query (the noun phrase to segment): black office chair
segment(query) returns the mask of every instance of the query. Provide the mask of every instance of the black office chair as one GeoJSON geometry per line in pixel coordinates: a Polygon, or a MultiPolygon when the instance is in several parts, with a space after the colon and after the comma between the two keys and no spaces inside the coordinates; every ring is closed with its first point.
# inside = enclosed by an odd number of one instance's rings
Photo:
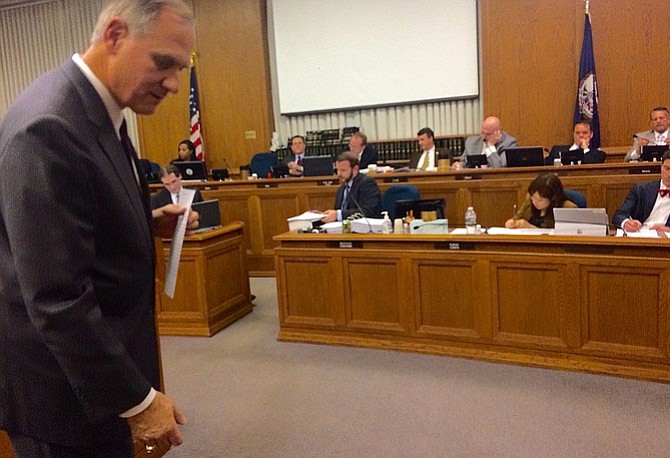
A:
{"type": "Polygon", "coordinates": [[[401,217],[405,215],[395,215],[395,202],[402,200],[420,200],[420,192],[415,186],[406,184],[390,186],[382,195],[382,211],[388,211],[389,219],[393,220],[397,217],[401,217]]]}
{"type": "Polygon", "coordinates": [[[277,164],[277,159],[273,152],[261,152],[255,154],[252,157],[249,166],[251,174],[257,173],[258,178],[267,178],[269,173],[271,173],[273,169],[277,164]]]}
{"type": "Polygon", "coordinates": [[[570,189],[564,189],[565,194],[568,199],[569,200],[576,204],[578,208],[587,208],[587,201],[583,193],[579,191],[574,190],[570,189]]]}

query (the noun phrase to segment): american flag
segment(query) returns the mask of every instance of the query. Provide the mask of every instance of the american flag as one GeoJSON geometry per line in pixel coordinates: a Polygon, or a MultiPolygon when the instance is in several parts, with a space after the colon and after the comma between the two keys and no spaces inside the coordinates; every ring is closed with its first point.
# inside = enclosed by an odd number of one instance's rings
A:
{"type": "Polygon", "coordinates": [[[202,136],[200,118],[199,104],[195,66],[192,64],[190,72],[190,95],[189,100],[190,122],[190,140],[195,146],[196,156],[198,160],[204,161],[205,157],[202,136]]]}

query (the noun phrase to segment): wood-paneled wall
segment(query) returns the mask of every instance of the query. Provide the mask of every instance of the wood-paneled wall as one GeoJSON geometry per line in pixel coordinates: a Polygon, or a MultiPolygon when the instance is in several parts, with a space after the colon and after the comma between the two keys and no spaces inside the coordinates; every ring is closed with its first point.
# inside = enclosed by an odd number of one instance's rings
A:
{"type": "MultiPolygon", "coordinates": [[[[517,136],[522,144],[538,144],[547,146],[571,140],[572,125],[584,23],[584,2],[579,0],[480,0],[481,34],[482,43],[484,115],[500,115],[505,129],[517,136]]],[[[599,94],[599,107],[602,146],[632,145],[632,134],[649,127],[649,111],[653,106],[670,104],[668,90],[670,35],[666,29],[670,19],[670,11],[665,4],[650,0],[614,0],[602,1],[594,0],[590,9],[599,94]]]]}
{"type": "MultiPolygon", "coordinates": [[[[584,6],[582,0],[479,0],[481,26],[482,94],[484,116],[494,114],[502,118],[505,129],[519,138],[521,144],[550,146],[570,140],[584,22],[584,6]]],[[[225,167],[224,157],[232,167],[246,164],[253,153],[267,149],[273,127],[268,50],[267,45],[266,4],[264,0],[193,0],[197,23],[197,66],[203,129],[205,135],[208,167],[225,167]],[[255,131],[256,139],[245,139],[245,131],[255,131]]],[[[649,127],[649,111],[654,105],[670,105],[667,87],[670,68],[667,57],[670,41],[666,26],[670,21],[670,11],[663,2],[648,0],[593,0],[591,4],[592,27],[600,97],[601,138],[603,146],[631,145],[631,134],[649,127]]],[[[188,73],[184,74],[181,93],[166,100],[153,117],[141,117],[139,125],[144,156],[163,164],[175,157],[177,143],[188,136],[188,73]]]]}
{"type": "MultiPolygon", "coordinates": [[[[267,45],[266,9],[264,0],[192,0],[196,21],[196,66],[203,133],[205,138],[206,159],[208,168],[226,167],[226,162],[233,167],[248,163],[252,153],[268,150],[273,129],[273,120],[270,85],[270,75],[267,45]],[[246,138],[246,132],[254,132],[256,138],[246,138]]],[[[138,119],[143,156],[162,164],[176,157],[177,144],[180,140],[188,138],[190,121],[188,112],[189,80],[188,72],[184,72],[179,94],[167,98],[153,116],[143,116],[138,119]]]]}

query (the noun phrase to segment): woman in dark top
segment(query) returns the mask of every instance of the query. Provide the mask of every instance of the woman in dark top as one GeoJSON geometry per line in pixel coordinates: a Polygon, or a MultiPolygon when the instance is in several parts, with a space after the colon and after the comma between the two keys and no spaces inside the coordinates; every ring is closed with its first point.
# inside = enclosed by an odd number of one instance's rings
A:
{"type": "Polygon", "coordinates": [[[191,161],[197,161],[195,149],[195,145],[189,140],[184,140],[179,143],[178,148],[178,157],[170,162],[172,163],[176,162],[191,161]]]}
{"type": "Polygon", "coordinates": [[[505,227],[510,228],[554,228],[555,222],[554,220],[553,209],[567,207],[576,208],[577,206],[566,197],[563,186],[559,178],[552,173],[540,174],[529,186],[526,197],[521,207],[514,216],[505,223],[505,227]]]}

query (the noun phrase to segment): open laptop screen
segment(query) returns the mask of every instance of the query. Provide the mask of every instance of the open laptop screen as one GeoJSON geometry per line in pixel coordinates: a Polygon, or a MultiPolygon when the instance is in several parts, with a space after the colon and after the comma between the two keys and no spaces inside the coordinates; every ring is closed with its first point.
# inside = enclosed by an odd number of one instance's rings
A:
{"type": "Polygon", "coordinates": [[[197,211],[199,215],[199,227],[193,232],[198,233],[221,227],[221,221],[219,205],[219,202],[216,198],[211,200],[207,200],[200,202],[194,203],[191,205],[191,209],[197,211]]]}
{"type": "Polygon", "coordinates": [[[544,160],[543,147],[539,146],[535,146],[533,147],[514,147],[505,149],[507,163],[507,167],[519,167],[540,166],[544,166],[544,160]]]}
{"type": "Polygon", "coordinates": [[[467,155],[467,166],[470,168],[482,168],[482,166],[488,166],[488,160],[486,154],[477,154],[473,155],[467,155]]]}
{"type": "Polygon", "coordinates": [[[580,148],[575,149],[562,151],[561,152],[561,163],[564,165],[576,165],[581,164],[581,162],[584,158],[584,150],[580,148]]]}
{"type": "Polygon", "coordinates": [[[303,176],[324,176],[333,175],[333,159],[329,156],[305,156],[302,161],[303,171],[303,176]]]}
{"type": "Polygon", "coordinates": [[[641,147],[641,160],[648,162],[660,162],[664,153],[670,148],[670,146],[666,145],[645,145],[641,147]]]}
{"type": "Polygon", "coordinates": [[[201,161],[185,161],[179,162],[180,161],[172,163],[179,169],[183,180],[200,181],[207,181],[207,173],[205,163],[201,161]]]}

